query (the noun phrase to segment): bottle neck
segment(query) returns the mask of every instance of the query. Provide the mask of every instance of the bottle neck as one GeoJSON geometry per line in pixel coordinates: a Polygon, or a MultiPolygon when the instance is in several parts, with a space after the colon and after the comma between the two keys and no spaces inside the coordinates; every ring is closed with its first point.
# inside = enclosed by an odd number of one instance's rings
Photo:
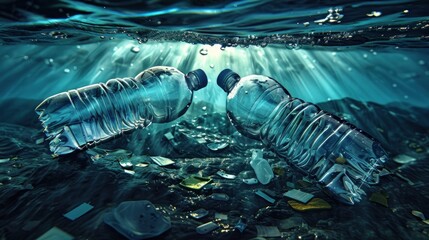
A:
{"type": "Polygon", "coordinates": [[[240,79],[239,75],[235,74],[229,77],[228,78],[225,82],[225,88],[224,90],[228,93],[230,93],[235,86],[239,81],[240,79]]]}

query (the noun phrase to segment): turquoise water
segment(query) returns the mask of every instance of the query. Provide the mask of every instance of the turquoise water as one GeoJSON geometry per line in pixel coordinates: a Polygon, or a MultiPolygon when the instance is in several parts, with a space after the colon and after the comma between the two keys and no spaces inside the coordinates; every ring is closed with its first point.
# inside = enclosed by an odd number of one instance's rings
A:
{"type": "MultiPolygon", "coordinates": [[[[325,238],[346,239],[424,239],[428,237],[429,227],[410,212],[417,210],[429,217],[428,167],[429,129],[428,112],[429,68],[428,3],[424,1],[330,1],[323,3],[311,1],[95,1],[60,0],[56,1],[0,1],[0,127],[2,135],[0,139],[0,205],[0,235],[6,239],[36,239],[53,226],[57,226],[79,239],[123,239],[120,235],[103,223],[102,215],[122,201],[148,199],[172,218],[172,229],[160,237],[168,239],[183,239],[202,236],[195,232],[195,227],[214,218],[209,216],[202,220],[189,220],[189,212],[203,206],[213,214],[223,208],[207,200],[209,193],[223,190],[231,196],[231,207],[222,211],[231,213],[220,228],[203,237],[218,239],[249,239],[257,236],[256,225],[277,226],[285,239],[295,239],[302,236],[325,238]],[[302,176],[287,167],[287,175],[278,175],[272,185],[251,187],[217,178],[213,169],[222,169],[242,177],[249,168],[246,164],[252,148],[262,148],[259,144],[237,135],[225,116],[225,94],[216,84],[217,75],[227,67],[242,75],[261,74],[275,78],[294,96],[319,105],[322,109],[335,114],[359,127],[381,142],[391,158],[386,167],[395,174],[387,175],[375,190],[388,193],[389,206],[385,207],[369,201],[353,207],[345,206],[332,201],[314,185],[307,190],[329,201],[334,207],[330,210],[300,213],[293,210],[281,195],[287,188],[285,182],[296,183],[302,176]],[[156,65],[173,66],[184,72],[199,68],[206,72],[209,82],[207,87],[195,93],[194,102],[185,116],[170,124],[153,125],[97,147],[106,151],[120,148],[134,156],[160,155],[172,158],[177,164],[175,168],[158,168],[151,165],[143,170],[135,170],[138,175],[127,175],[116,160],[124,158],[115,154],[101,155],[101,161],[82,164],[92,153],[62,158],[52,158],[34,109],[43,99],[60,92],[119,77],[133,77],[143,70],[156,65]],[[228,142],[231,148],[215,153],[185,137],[184,152],[177,151],[163,140],[163,134],[180,128],[195,140],[200,138],[228,142]],[[197,171],[214,178],[213,189],[190,193],[178,186],[179,181],[197,171]],[[91,202],[96,208],[80,221],[68,222],[61,215],[85,201],[91,202]],[[274,205],[249,197],[257,187],[277,192],[277,201],[274,205]],[[247,231],[242,234],[231,234],[236,218],[241,215],[251,219],[247,231]],[[305,224],[287,228],[284,223],[292,218],[304,220],[305,224]],[[413,160],[406,163],[402,160],[404,155],[413,160]]],[[[269,155],[271,166],[283,166],[281,160],[269,155]]]]}

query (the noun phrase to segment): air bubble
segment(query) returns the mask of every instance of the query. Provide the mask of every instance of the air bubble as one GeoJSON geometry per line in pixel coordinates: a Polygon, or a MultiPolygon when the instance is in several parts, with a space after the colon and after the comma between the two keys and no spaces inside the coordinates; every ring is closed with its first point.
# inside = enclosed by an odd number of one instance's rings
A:
{"type": "Polygon", "coordinates": [[[65,73],[69,73],[70,71],[70,69],[69,68],[65,68],[64,71],[65,73]]]}
{"type": "Polygon", "coordinates": [[[208,50],[205,48],[201,48],[203,49],[200,49],[199,53],[202,55],[207,55],[208,54],[208,50]]]}
{"type": "Polygon", "coordinates": [[[140,50],[140,48],[135,46],[136,47],[132,47],[131,50],[131,52],[136,53],[138,53],[140,50]]]}

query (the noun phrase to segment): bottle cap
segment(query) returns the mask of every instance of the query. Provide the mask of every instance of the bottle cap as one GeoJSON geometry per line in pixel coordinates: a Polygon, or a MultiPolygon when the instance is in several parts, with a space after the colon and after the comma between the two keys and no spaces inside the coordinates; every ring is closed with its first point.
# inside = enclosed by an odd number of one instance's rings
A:
{"type": "Polygon", "coordinates": [[[189,88],[194,91],[196,91],[207,86],[208,80],[207,82],[207,77],[204,71],[200,69],[196,69],[196,70],[191,71],[186,75],[187,77],[189,88]]]}
{"type": "Polygon", "coordinates": [[[229,93],[232,89],[236,83],[240,78],[240,76],[236,73],[230,69],[225,69],[218,75],[217,82],[218,86],[222,88],[225,92],[229,93]]]}

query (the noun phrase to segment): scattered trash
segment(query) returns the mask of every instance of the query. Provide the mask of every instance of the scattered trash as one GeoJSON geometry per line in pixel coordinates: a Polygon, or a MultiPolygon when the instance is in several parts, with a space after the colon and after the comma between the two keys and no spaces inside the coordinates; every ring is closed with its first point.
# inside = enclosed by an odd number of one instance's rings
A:
{"type": "Polygon", "coordinates": [[[218,228],[220,226],[215,223],[211,221],[209,222],[208,222],[199,226],[196,228],[196,232],[200,234],[206,234],[218,228]]]}
{"type": "Polygon", "coordinates": [[[224,149],[230,145],[227,143],[210,143],[208,144],[207,145],[207,146],[210,150],[215,151],[221,150],[224,149]]]}
{"type": "Polygon", "coordinates": [[[254,170],[257,178],[260,183],[264,185],[268,184],[272,179],[273,179],[274,175],[273,171],[267,160],[263,158],[262,151],[258,149],[254,149],[252,152],[252,159],[250,162],[250,164],[254,170]]]}
{"type": "Polygon", "coordinates": [[[288,201],[288,203],[294,210],[301,211],[317,210],[326,209],[330,209],[331,207],[331,205],[329,203],[322,199],[318,198],[314,198],[311,200],[306,204],[301,203],[297,201],[293,200],[288,201]]]}
{"type": "Polygon", "coordinates": [[[71,240],[75,238],[71,235],[56,227],[52,227],[51,229],[46,232],[41,236],[36,239],[37,240],[71,240]]]}
{"type": "Polygon", "coordinates": [[[123,160],[119,160],[119,163],[122,168],[127,169],[129,170],[133,168],[133,163],[129,160],[131,159],[121,159],[123,160]]]}
{"type": "Polygon", "coordinates": [[[413,213],[411,214],[417,217],[423,221],[426,220],[426,219],[423,213],[419,211],[415,210],[414,210],[410,213],[413,213]]]}
{"type": "Polygon", "coordinates": [[[146,167],[150,164],[148,163],[142,162],[144,163],[138,163],[134,166],[139,167],[146,167]]]}
{"type": "Polygon", "coordinates": [[[135,174],[135,171],[131,170],[124,169],[124,172],[128,174],[133,175],[135,174]]]}
{"type": "Polygon", "coordinates": [[[218,175],[226,179],[231,179],[231,180],[236,178],[236,176],[234,175],[225,173],[223,170],[221,170],[217,172],[217,176],[218,175]]]}
{"type": "Polygon", "coordinates": [[[258,183],[258,180],[255,178],[252,178],[248,179],[243,179],[243,182],[249,185],[253,185],[258,183]]]}
{"type": "Polygon", "coordinates": [[[244,231],[247,226],[247,219],[242,217],[240,219],[234,227],[234,228],[238,230],[242,233],[244,231]]]}
{"type": "Polygon", "coordinates": [[[203,138],[196,138],[195,140],[200,144],[205,144],[208,142],[203,138]]]}
{"type": "Polygon", "coordinates": [[[11,160],[9,159],[11,158],[2,158],[1,160],[0,158],[0,163],[5,163],[11,160]]]}
{"type": "Polygon", "coordinates": [[[387,193],[383,192],[375,192],[374,194],[373,192],[369,199],[369,201],[380,204],[386,207],[388,207],[388,197],[387,193]]]}
{"type": "Polygon", "coordinates": [[[217,213],[216,211],[215,215],[215,219],[226,220],[228,220],[228,215],[221,213],[217,213]]]}
{"type": "Polygon", "coordinates": [[[302,24],[306,27],[310,25],[310,23],[309,22],[305,22],[302,24]]]}
{"type": "Polygon", "coordinates": [[[307,193],[296,189],[292,189],[283,194],[286,197],[291,198],[295,200],[299,201],[303,203],[306,203],[311,200],[314,196],[313,194],[307,193]]]}
{"type": "Polygon", "coordinates": [[[228,201],[230,199],[228,195],[223,193],[214,193],[209,196],[209,197],[213,199],[214,200],[224,201],[228,201]]]}
{"type": "Polygon", "coordinates": [[[260,237],[280,237],[281,235],[280,231],[279,230],[276,226],[267,226],[257,225],[255,226],[257,230],[257,235],[260,237]]]}
{"type": "Polygon", "coordinates": [[[191,176],[185,179],[179,183],[182,186],[190,189],[194,189],[196,190],[200,189],[213,180],[210,178],[202,177],[195,175],[191,175],[191,176]]]}
{"type": "Polygon", "coordinates": [[[275,198],[274,200],[273,198],[269,196],[265,193],[260,190],[258,190],[254,193],[257,195],[261,197],[267,201],[271,203],[274,203],[275,202],[275,198]]]}
{"type": "Polygon", "coordinates": [[[208,215],[209,212],[205,209],[201,208],[201,209],[196,210],[190,213],[190,216],[196,219],[200,219],[208,215]]]}
{"type": "Polygon", "coordinates": [[[146,200],[142,200],[140,201],[127,201],[122,203],[110,212],[104,215],[104,222],[129,239],[145,239],[154,237],[160,235],[172,227],[170,220],[161,214],[152,203],[146,200]]]}
{"type": "Polygon", "coordinates": [[[167,140],[173,140],[174,139],[174,135],[170,132],[167,133],[163,135],[165,136],[167,140]]]}
{"type": "Polygon", "coordinates": [[[394,161],[401,164],[406,164],[412,162],[413,162],[417,159],[411,156],[409,156],[405,154],[400,154],[394,157],[393,158],[394,161]]]}
{"type": "Polygon", "coordinates": [[[152,156],[150,157],[157,165],[162,166],[167,166],[175,163],[175,162],[168,158],[167,158],[160,156],[152,156]]]}
{"type": "Polygon", "coordinates": [[[65,214],[63,216],[73,221],[74,220],[78,218],[88,212],[95,207],[87,203],[82,203],[82,204],[65,214]]]}

